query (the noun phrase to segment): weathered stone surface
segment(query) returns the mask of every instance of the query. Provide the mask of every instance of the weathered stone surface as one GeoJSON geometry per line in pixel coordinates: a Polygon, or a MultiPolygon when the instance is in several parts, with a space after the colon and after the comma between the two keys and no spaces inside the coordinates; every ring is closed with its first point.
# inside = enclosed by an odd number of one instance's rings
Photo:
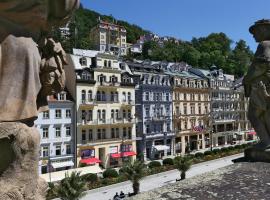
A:
{"type": "Polygon", "coordinates": [[[31,128],[21,123],[10,122],[12,123],[0,123],[0,165],[0,200],[40,200],[45,199],[46,192],[47,188],[47,184],[43,180],[39,179],[38,168],[37,169],[39,158],[39,145],[40,137],[39,133],[36,128],[31,128]]]}
{"type": "Polygon", "coordinates": [[[250,148],[246,149],[244,153],[245,157],[245,158],[247,161],[260,162],[266,162],[270,163],[270,150],[265,150],[254,148],[250,148]]]}
{"type": "Polygon", "coordinates": [[[208,173],[203,174],[193,178],[188,179],[160,188],[156,189],[152,191],[143,193],[131,198],[133,200],[153,200],[151,199],[160,200],[202,200],[237,200],[258,199],[262,200],[270,199],[270,163],[238,163],[233,165],[208,173]]]}

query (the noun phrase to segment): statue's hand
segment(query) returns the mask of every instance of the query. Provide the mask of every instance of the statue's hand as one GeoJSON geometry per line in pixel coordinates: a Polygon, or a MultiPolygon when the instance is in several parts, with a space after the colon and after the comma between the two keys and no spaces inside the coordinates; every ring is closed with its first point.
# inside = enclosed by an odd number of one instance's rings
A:
{"type": "Polygon", "coordinates": [[[261,88],[262,89],[265,96],[265,97],[270,98],[270,95],[267,90],[265,84],[261,81],[260,80],[259,84],[261,88]]]}

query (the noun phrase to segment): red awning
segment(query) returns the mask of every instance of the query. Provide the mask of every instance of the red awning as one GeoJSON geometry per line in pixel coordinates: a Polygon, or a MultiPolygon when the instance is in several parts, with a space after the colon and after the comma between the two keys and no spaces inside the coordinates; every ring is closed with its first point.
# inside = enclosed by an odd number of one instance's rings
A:
{"type": "Polygon", "coordinates": [[[129,151],[131,152],[125,152],[123,153],[123,157],[133,156],[137,154],[133,151],[129,151]]]}
{"type": "Polygon", "coordinates": [[[250,135],[256,135],[256,132],[254,131],[252,131],[247,133],[250,135]]]}
{"type": "Polygon", "coordinates": [[[102,163],[100,162],[102,161],[96,158],[88,158],[86,159],[82,159],[81,158],[80,163],[83,163],[89,165],[98,163],[102,163]]]}
{"type": "Polygon", "coordinates": [[[136,155],[137,154],[133,151],[129,151],[131,152],[127,152],[119,153],[111,154],[112,159],[113,158],[116,158],[127,157],[136,155]]]}
{"type": "Polygon", "coordinates": [[[121,156],[121,154],[119,153],[118,153],[111,154],[111,157],[114,158],[120,158],[121,156]]]}

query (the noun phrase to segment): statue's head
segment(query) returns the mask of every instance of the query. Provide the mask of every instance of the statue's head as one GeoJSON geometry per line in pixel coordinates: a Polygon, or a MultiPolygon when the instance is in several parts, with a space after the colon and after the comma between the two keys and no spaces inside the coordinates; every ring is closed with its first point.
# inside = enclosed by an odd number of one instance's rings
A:
{"type": "Polygon", "coordinates": [[[31,33],[38,33],[42,30],[45,31],[49,30],[53,26],[60,26],[67,22],[73,10],[79,6],[80,0],[0,0],[0,43],[1,41],[1,36],[5,34],[10,34],[14,32],[18,32],[31,33]]]}
{"type": "Polygon", "coordinates": [[[270,40],[270,20],[266,19],[261,19],[263,20],[259,20],[252,25],[249,29],[249,31],[254,37],[256,41],[256,42],[267,41],[265,40],[270,40]]]}

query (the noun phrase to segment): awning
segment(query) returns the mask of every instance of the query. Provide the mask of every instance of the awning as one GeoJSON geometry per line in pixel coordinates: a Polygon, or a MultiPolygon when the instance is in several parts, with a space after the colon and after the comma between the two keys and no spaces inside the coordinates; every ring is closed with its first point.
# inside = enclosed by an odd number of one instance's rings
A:
{"type": "Polygon", "coordinates": [[[52,162],[51,164],[54,169],[65,167],[73,167],[74,165],[73,161],[67,161],[63,162],[52,162]]]}
{"type": "Polygon", "coordinates": [[[82,159],[81,158],[80,163],[83,163],[89,165],[98,163],[102,163],[101,162],[99,159],[95,158],[88,158],[86,159],[82,159]]]}
{"type": "Polygon", "coordinates": [[[133,151],[129,151],[131,152],[127,152],[119,153],[111,154],[112,159],[113,158],[117,158],[126,157],[137,155],[137,153],[133,151]]]}
{"type": "Polygon", "coordinates": [[[256,135],[256,132],[254,131],[250,131],[252,132],[248,132],[248,135],[256,135]]]}
{"type": "Polygon", "coordinates": [[[111,154],[111,157],[114,158],[120,158],[121,156],[121,154],[119,153],[118,153],[111,154]]]}
{"type": "Polygon", "coordinates": [[[131,152],[124,152],[123,155],[125,157],[137,155],[136,154],[134,151],[129,151],[131,152]]]}
{"type": "Polygon", "coordinates": [[[155,145],[154,148],[158,151],[168,150],[171,148],[165,145],[155,145]]]}

